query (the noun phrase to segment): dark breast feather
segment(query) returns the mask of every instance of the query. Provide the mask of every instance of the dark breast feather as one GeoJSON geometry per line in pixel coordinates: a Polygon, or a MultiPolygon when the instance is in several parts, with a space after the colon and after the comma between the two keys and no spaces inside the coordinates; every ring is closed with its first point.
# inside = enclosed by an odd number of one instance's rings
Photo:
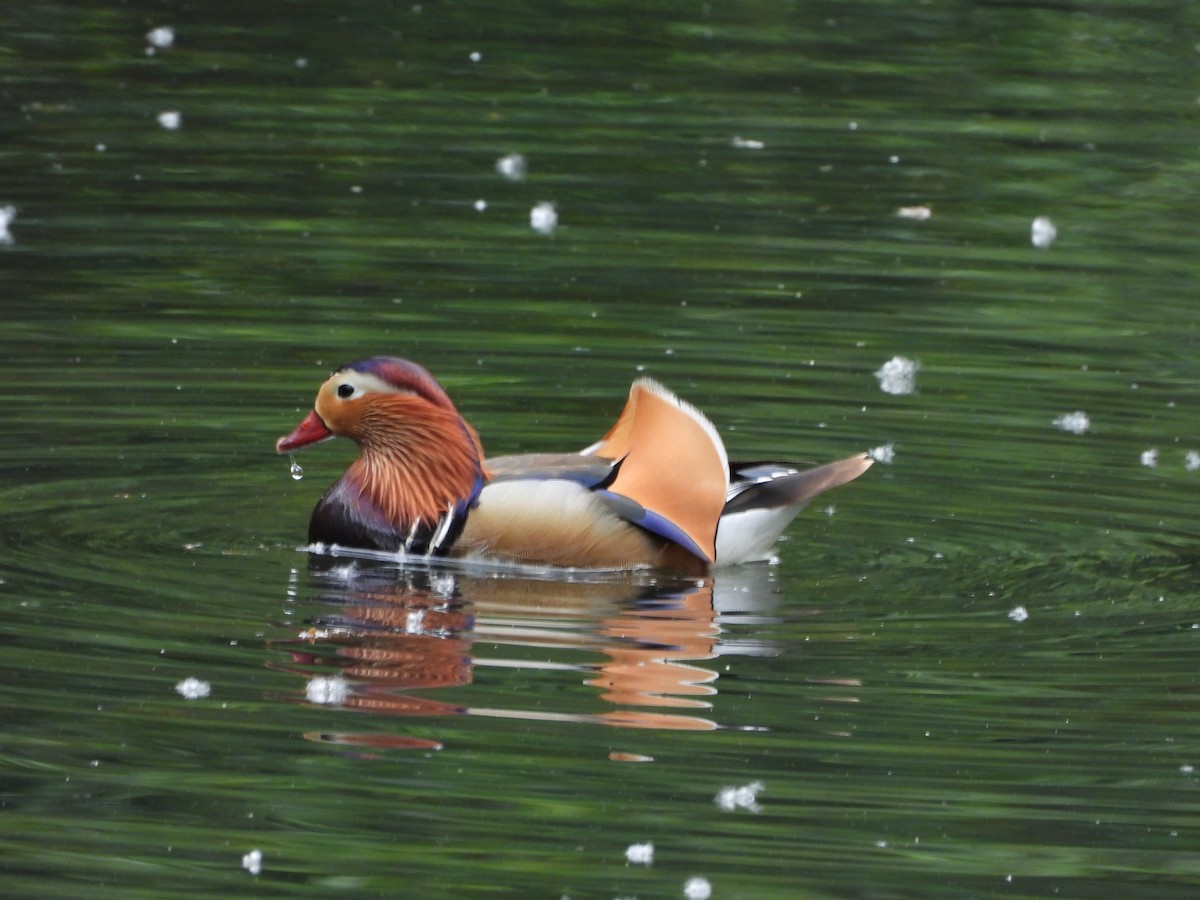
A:
{"type": "Polygon", "coordinates": [[[308,537],[310,543],[336,544],[342,546],[419,555],[443,555],[448,552],[461,534],[469,512],[469,504],[463,503],[450,508],[441,516],[432,521],[423,520],[406,532],[398,532],[384,522],[371,508],[347,502],[344,490],[335,485],[317,504],[310,519],[308,537]]]}

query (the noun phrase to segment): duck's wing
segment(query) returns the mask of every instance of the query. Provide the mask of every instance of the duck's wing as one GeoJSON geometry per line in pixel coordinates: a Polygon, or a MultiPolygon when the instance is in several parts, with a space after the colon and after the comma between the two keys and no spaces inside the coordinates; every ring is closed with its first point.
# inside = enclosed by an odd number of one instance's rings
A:
{"type": "Polygon", "coordinates": [[[873,458],[864,453],[816,467],[800,470],[788,464],[759,462],[733,463],[727,501],[720,519],[716,542],[717,562],[723,566],[768,558],[773,546],[783,531],[803,508],[818,494],[857,478],[873,464],[873,458]]]}
{"type": "Polygon", "coordinates": [[[648,514],[637,524],[683,546],[710,563],[715,559],[717,523],[725,504],[729,481],[729,468],[725,448],[713,425],[702,413],[651,379],[638,379],[631,388],[629,399],[620,417],[603,439],[582,453],[618,460],[613,479],[604,489],[641,507],[648,514]]]}
{"type": "MultiPolygon", "coordinates": [[[[485,463],[491,479],[481,496],[480,509],[474,514],[478,528],[472,529],[470,539],[484,532],[492,535],[505,534],[502,546],[511,547],[523,540],[530,548],[535,544],[587,545],[587,550],[578,554],[592,562],[610,556],[601,545],[611,544],[615,553],[629,553],[629,532],[641,530],[685,549],[691,555],[711,562],[705,551],[677,524],[613,487],[627,460],[577,454],[530,454],[490,458],[485,463]],[[548,536],[535,539],[514,537],[522,531],[548,536]]],[[[629,557],[637,562],[655,542],[636,537],[639,556],[629,557]]],[[[511,555],[533,556],[532,551],[527,549],[511,555]]]]}
{"type": "Polygon", "coordinates": [[[524,454],[489,458],[484,462],[491,482],[520,479],[541,480],[557,479],[575,482],[589,488],[599,487],[612,478],[616,460],[609,458],[571,453],[545,453],[541,454],[524,454]]]}
{"type": "Polygon", "coordinates": [[[616,534],[641,533],[640,541],[656,535],[658,547],[665,541],[707,564],[715,559],[717,526],[729,485],[729,469],[724,447],[712,424],[697,410],[649,378],[634,382],[624,411],[602,440],[578,454],[535,454],[488,459],[485,464],[489,478],[474,516],[479,522],[468,538],[487,531],[490,535],[515,532],[518,519],[527,526],[533,517],[564,532],[570,521],[590,532],[595,521],[613,520],[616,534]],[[481,515],[489,505],[487,529],[481,515]]]}

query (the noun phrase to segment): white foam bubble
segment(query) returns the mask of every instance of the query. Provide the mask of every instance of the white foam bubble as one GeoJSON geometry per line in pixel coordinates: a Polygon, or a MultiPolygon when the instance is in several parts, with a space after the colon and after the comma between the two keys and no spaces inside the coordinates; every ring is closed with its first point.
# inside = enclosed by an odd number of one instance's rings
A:
{"type": "Polygon", "coordinates": [[[524,155],[517,153],[510,153],[498,159],[495,164],[496,171],[505,178],[512,181],[520,181],[524,179],[527,173],[527,161],[524,155]]]}
{"type": "Polygon", "coordinates": [[[258,849],[254,849],[243,855],[242,860],[242,867],[247,870],[250,874],[257,876],[261,873],[263,856],[262,852],[258,849]]]}
{"type": "Polygon", "coordinates": [[[405,618],[405,633],[409,635],[420,635],[425,633],[425,619],[426,609],[417,608],[408,611],[405,618]]]}
{"type": "Polygon", "coordinates": [[[892,443],[881,445],[867,451],[869,456],[877,462],[884,464],[890,464],[894,461],[895,455],[895,445],[892,443]]]}
{"type": "Polygon", "coordinates": [[[764,787],[764,783],[759,780],[743,786],[723,788],[715,797],[716,804],[725,811],[734,811],[738,809],[744,809],[756,813],[761,811],[761,807],[757,801],[757,795],[764,787]]]}
{"type": "Polygon", "coordinates": [[[145,35],[146,39],[151,47],[158,49],[167,49],[173,46],[175,39],[175,34],[174,29],[168,26],[160,26],[154,28],[145,35]]]}
{"type": "Polygon", "coordinates": [[[15,220],[17,213],[16,207],[11,205],[0,207],[0,244],[11,244],[15,241],[9,229],[10,224],[15,220]]]}
{"type": "Polygon", "coordinates": [[[734,148],[743,149],[759,150],[764,149],[765,143],[760,140],[743,138],[739,136],[735,136],[731,143],[734,148]]]}
{"type": "Polygon", "coordinates": [[[530,214],[530,224],[533,229],[541,234],[550,235],[556,230],[558,223],[558,217],[555,205],[549,202],[540,202],[532,208],[530,214]]]}
{"type": "Polygon", "coordinates": [[[211,695],[211,686],[208,682],[192,677],[188,677],[179,682],[175,686],[175,690],[185,699],[189,700],[202,699],[211,695]]]}
{"type": "Polygon", "coordinates": [[[915,392],[915,378],[921,364],[917,361],[900,356],[896,356],[883,364],[881,368],[874,373],[880,383],[880,387],[884,392],[895,395],[906,395],[915,392]]]}
{"type": "Polygon", "coordinates": [[[654,855],[654,847],[653,843],[647,842],[648,843],[633,844],[626,848],[626,859],[630,864],[644,865],[648,865],[652,864],[654,855]]]}
{"type": "Polygon", "coordinates": [[[309,681],[306,686],[306,698],[311,703],[319,705],[330,705],[335,706],[344,704],[349,694],[349,687],[345,679],[339,675],[332,676],[316,676],[309,681]]]}
{"type": "Polygon", "coordinates": [[[1031,227],[1031,242],[1037,249],[1045,249],[1050,247],[1057,238],[1057,229],[1051,219],[1045,216],[1039,216],[1033,220],[1031,227]]]}
{"type": "Polygon", "coordinates": [[[177,111],[172,110],[159,113],[156,119],[161,127],[167,130],[175,130],[179,129],[182,123],[182,114],[177,111]]]}
{"type": "Polygon", "coordinates": [[[1053,425],[1066,432],[1079,435],[1086,433],[1090,428],[1091,424],[1090,419],[1084,411],[1075,411],[1058,416],[1053,421],[1053,425]]]}

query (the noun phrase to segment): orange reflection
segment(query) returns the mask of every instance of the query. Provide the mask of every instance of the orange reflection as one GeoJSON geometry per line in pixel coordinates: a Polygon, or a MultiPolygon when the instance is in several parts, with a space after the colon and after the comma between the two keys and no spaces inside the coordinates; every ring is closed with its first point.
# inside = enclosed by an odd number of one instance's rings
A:
{"type": "Polygon", "coordinates": [[[718,633],[714,619],[711,583],[703,583],[668,606],[631,608],[600,622],[599,634],[613,639],[601,649],[610,660],[600,665],[601,675],[588,681],[590,685],[603,688],[602,698],[614,704],[709,709],[710,702],[691,698],[712,696],[717,690],[710,684],[718,678],[717,672],[687,663],[694,660],[714,659],[718,633]]]}
{"type": "MultiPolygon", "coordinates": [[[[632,577],[576,579],[428,567],[424,569],[361,561],[349,566],[331,566],[323,559],[324,567],[307,573],[313,607],[302,631],[271,643],[288,653],[288,659],[267,664],[305,678],[306,689],[286,698],[296,702],[392,716],[425,717],[456,715],[599,724],[625,728],[708,730],[718,727],[712,720],[678,711],[710,709],[718,673],[697,663],[717,657],[720,643],[712,581],[674,580],[666,583],[632,577]],[[579,672],[581,683],[600,689],[598,699],[617,708],[585,713],[546,709],[544,695],[535,710],[470,705],[474,673],[479,667],[579,672]],[[483,655],[484,647],[505,648],[504,658],[483,655]],[[423,694],[447,689],[445,699],[423,694]]],[[[437,741],[333,732],[313,732],[305,737],[324,742],[376,747],[428,749],[437,741]]]]}

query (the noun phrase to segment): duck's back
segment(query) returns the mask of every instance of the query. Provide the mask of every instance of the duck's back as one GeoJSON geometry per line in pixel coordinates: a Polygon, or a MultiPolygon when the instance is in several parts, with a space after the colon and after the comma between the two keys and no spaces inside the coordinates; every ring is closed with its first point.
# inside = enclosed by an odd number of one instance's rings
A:
{"type": "Polygon", "coordinates": [[[454,549],[457,555],[482,556],[558,566],[601,568],[622,568],[638,565],[704,569],[714,561],[718,522],[726,501],[730,473],[724,447],[715,429],[700,412],[648,378],[635,382],[621,416],[601,441],[579,454],[543,454],[490,459],[484,464],[489,477],[454,549]]]}

